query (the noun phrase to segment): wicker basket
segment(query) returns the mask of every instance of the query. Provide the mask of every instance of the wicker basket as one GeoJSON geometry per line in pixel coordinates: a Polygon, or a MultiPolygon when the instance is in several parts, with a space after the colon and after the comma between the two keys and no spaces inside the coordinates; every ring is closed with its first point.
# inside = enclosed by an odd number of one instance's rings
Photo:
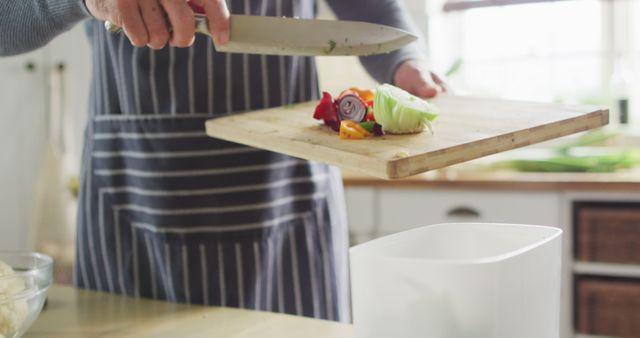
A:
{"type": "Polygon", "coordinates": [[[575,310],[576,330],[581,333],[586,334],[630,338],[640,338],[640,280],[618,279],[595,277],[578,277],[576,281],[575,310]]]}
{"type": "Polygon", "coordinates": [[[581,261],[618,263],[623,264],[640,264],[640,203],[613,204],[609,203],[576,203],[575,214],[576,258],[581,261]]]}

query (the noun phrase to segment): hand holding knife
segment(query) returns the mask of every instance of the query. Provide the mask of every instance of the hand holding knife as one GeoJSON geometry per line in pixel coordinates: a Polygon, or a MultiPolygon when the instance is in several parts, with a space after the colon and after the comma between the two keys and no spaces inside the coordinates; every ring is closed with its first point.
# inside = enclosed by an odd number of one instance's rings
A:
{"type": "Polygon", "coordinates": [[[123,30],[133,45],[137,47],[147,46],[154,49],[161,49],[167,44],[176,47],[188,47],[193,41],[196,28],[193,24],[196,14],[204,15],[212,23],[207,27],[216,44],[225,44],[229,38],[229,13],[225,0],[124,0],[85,0],[86,7],[93,16],[98,20],[110,22],[114,25],[121,26],[123,30]]]}
{"type": "MultiPolygon", "coordinates": [[[[192,10],[193,19],[187,18],[194,21],[193,33],[200,33],[213,37],[217,52],[277,55],[295,55],[314,56],[329,55],[333,56],[344,55],[352,55],[361,56],[388,53],[416,40],[415,36],[405,31],[387,26],[361,22],[287,18],[240,15],[230,15],[226,24],[229,29],[230,37],[226,37],[223,29],[219,29],[221,25],[211,20],[211,15],[204,15],[203,11],[207,13],[206,7],[194,6],[194,2],[188,2],[192,10]]],[[[117,32],[118,28],[108,20],[105,24],[108,30],[117,32]]],[[[169,21],[173,27],[173,35],[177,34],[177,28],[168,12],[169,21]]],[[[223,15],[217,15],[221,20],[225,20],[223,15]]],[[[179,22],[182,27],[185,22],[179,22]]],[[[213,10],[220,10],[218,6],[213,10]]]]}

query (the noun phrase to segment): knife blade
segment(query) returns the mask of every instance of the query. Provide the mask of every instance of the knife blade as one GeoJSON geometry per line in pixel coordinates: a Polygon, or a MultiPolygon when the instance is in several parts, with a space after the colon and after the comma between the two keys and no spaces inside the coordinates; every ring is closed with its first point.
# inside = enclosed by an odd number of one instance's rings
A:
{"type": "MultiPolygon", "coordinates": [[[[364,22],[309,19],[240,15],[232,15],[230,19],[231,28],[229,41],[223,45],[216,45],[217,52],[272,55],[329,56],[362,56],[389,53],[417,40],[416,36],[403,30],[383,25],[364,22]]],[[[207,16],[196,14],[196,32],[209,36],[207,16]]],[[[104,26],[111,32],[117,32],[120,28],[107,21],[104,26]]]]}

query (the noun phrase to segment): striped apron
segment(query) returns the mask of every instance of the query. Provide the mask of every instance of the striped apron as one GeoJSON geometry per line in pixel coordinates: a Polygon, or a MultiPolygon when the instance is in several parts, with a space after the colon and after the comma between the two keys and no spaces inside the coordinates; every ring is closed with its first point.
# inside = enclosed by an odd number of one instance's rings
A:
{"type": "MultiPolygon", "coordinates": [[[[204,132],[204,120],[220,114],[289,104],[319,98],[315,65],[313,58],[218,54],[207,37],[198,35],[193,47],[182,49],[167,47],[157,52],[148,48],[134,48],[123,35],[109,35],[98,21],[92,20],[86,25],[93,51],[93,75],[90,114],[86,135],[79,209],[75,284],[79,287],[177,302],[236,307],[287,313],[349,322],[347,267],[347,228],[340,174],[335,168],[207,137],[204,132]]],[[[232,13],[285,16],[314,17],[314,1],[296,0],[233,0],[230,4],[232,13]]]]}

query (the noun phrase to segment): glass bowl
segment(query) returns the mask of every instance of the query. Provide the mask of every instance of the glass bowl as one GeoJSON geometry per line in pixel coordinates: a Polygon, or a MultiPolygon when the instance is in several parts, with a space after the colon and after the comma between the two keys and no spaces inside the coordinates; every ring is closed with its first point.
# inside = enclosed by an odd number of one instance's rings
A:
{"type": "Polygon", "coordinates": [[[0,260],[12,268],[14,272],[8,274],[0,268],[0,337],[13,338],[21,337],[29,328],[40,314],[46,298],[47,291],[52,283],[53,260],[48,256],[38,253],[4,252],[0,251],[0,260]]]}

